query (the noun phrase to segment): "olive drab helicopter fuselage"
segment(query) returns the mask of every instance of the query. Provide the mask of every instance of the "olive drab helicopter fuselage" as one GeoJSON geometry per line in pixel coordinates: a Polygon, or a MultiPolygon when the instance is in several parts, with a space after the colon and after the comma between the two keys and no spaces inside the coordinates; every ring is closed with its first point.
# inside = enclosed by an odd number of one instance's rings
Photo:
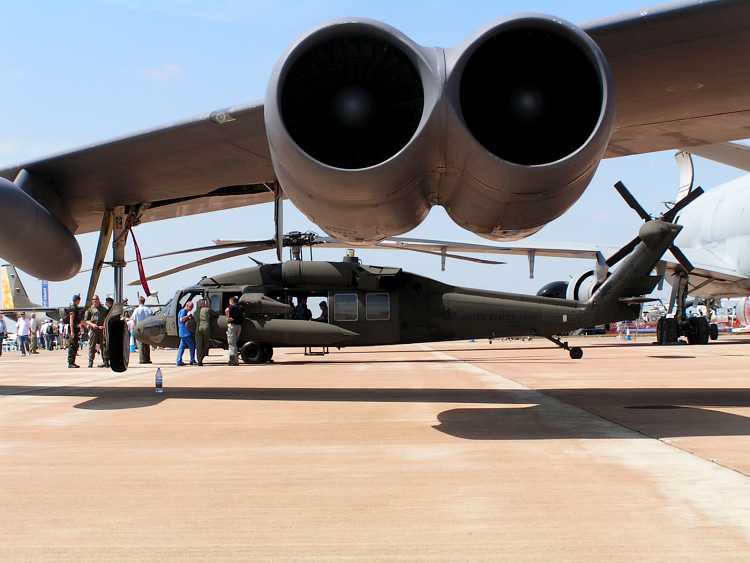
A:
{"type": "Polygon", "coordinates": [[[621,320],[634,320],[639,316],[640,306],[661,278],[651,273],[682,227],[656,218],[645,223],[634,240],[617,254],[622,263],[614,272],[607,272],[587,301],[471,289],[453,286],[397,268],[367,266],[351,256],[340,262],[305,261],[295,260],[280,263],[264,264],[202,279],[197,285],[182,290],[156,315],[139,323],[136,335],[146,343],[166,347],[174,347],[178,344],[177,313],[189,301],[207,300],[212,310],[210,336],[215,347],[227,345],[225,309],[231,296],[238,296],[246,314],[239,339],[242,359],[247,363],[263,363],[269,361],[275,347],[339,347],[446,341],[459,339],[535,335],[546,337],[570,352],[573,359],[582,357],[581,348],[570,348],[557,337],[580,328],[621,320]],[[328,320],[323,321],[295,318],[292,302],[322,297],[328,304],[328,320]]]}

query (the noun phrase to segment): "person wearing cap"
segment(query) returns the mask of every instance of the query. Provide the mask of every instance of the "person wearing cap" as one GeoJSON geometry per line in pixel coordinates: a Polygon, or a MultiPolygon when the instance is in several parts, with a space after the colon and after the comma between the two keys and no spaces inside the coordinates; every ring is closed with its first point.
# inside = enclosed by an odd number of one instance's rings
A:
{"type": "Polygon", "coordinates": [[[68,368],[80,368],[75,362],[79,346],[79,333],[83,319],[83,314],[80,305],[81,298],[79,294],[74,294],[68,313],[68,320],[67,324],[68,332],[68,351],[67,356],[68,364],[68,368]]]}

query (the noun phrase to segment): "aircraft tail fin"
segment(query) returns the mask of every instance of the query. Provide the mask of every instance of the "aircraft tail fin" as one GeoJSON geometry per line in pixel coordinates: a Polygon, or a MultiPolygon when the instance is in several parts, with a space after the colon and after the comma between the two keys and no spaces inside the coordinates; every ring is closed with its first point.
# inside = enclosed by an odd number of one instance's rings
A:
{"type": "Polygon", "coordinates": [[[0,310],[29,309],[41,307],[31,301],[22,283],[15,267],[9,264],[0,265],[0,310]]]}
{"type": "Polygon", "coordinates": [[[593,308],[619,306],[640,305],[641,297],[650,294],[657,286],[661,277],[652,273],[663,256],[673,245],[674,240],[683,227],[665,220],[655,219],[645,223],[638,232],[637,242],[615,271],[607,278],[589,300],[588,305],[593,308]]]}

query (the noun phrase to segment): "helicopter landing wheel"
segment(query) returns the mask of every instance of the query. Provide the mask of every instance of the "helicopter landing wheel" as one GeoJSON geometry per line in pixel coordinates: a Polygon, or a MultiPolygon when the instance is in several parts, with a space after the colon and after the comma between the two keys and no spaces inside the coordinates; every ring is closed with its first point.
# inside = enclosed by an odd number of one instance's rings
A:
{"type": "Polygon", "coordinates": [[[240,348],[240,355],[244,363],[249,364],[261,364],[266,362],[266,357],[263,345],[255,342],[247,342],[240,348]]]}
{"type": "Polygon", "coordinates": [[[582,358],[583,356],[583,352],[582,348],[578,347],[571,347],[569,350],[569,354],[571,359],[577,360],[582,358]]]}
{"type": "Polygon", "coordinates": [[[107,320],[107,343],[109,354],[109,360],[112,371],[118,373],[122,373],[126,371],[129,363],[130,337],[126,323],[117,316],[107,320]]]}

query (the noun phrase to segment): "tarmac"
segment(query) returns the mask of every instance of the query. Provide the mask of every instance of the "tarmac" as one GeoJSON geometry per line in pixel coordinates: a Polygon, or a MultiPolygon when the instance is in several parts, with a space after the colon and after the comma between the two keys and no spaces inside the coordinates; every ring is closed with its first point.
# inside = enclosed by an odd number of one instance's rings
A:
{"type": "Polygon", "coordinates": [[[724,336],[707,346],[654,347],[649,336],[629,344],[613,338],[574,338],[586,351],[578,362],[546,341],[463,342],[340,350],[323,357],[306,357],[300,349],[277,350],[272,365],[228,367],[217,349],[206,367],[174,367],[174,350],[155,351],[153,366],[134,365],[122,376],[103,369],[66,370],[63,352],[45,352],[27,359],[5,353],[0,361],[0,560],[100,560],[423,561],[746,561],[750,559],[750,339],[724,336]],[[154,392],[155,368],[163,370],[164,394],[154,392]]]}

